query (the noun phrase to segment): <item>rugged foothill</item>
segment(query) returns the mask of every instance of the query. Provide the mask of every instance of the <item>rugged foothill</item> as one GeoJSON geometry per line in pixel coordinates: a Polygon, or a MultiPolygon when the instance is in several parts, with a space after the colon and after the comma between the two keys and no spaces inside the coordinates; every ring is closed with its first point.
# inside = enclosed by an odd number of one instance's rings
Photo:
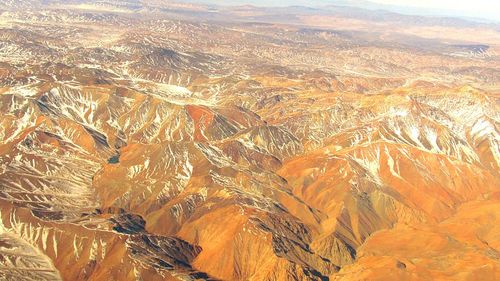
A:
{"type": "Polygon", "coordinates": [[[437,19],[336,7],[322,9],[230,7],[151,1],[15,1],[0,1],[0,280],[500,280],[500,37],[497,25],[454,19],[437,19]]]}

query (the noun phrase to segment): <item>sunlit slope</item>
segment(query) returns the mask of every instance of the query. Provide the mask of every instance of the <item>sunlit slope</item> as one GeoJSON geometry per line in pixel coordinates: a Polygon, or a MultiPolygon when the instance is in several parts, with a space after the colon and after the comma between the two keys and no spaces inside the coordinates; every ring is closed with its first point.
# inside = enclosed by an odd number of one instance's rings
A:
{"type": "Polygon", "coordinates": [[[203,6],[163,9],[159,0],[152,9],[142,8],[138,1],[93,3],[83,1],[61,6],[57,1],[53,8],[0,11],[0,279],[13,280],[461,280],[495,280],[500,278],[498,213],[500,178],[500,105],[497,47],[402,36],[398,33],[356,32],[284,24],[267,18],[271,23],[246,22],[239,17],[269,16],[272,11],[244,7],[210,12],[203,6]],[[201,22],[198,16],[213,13],[214,21],[201,22]]]}

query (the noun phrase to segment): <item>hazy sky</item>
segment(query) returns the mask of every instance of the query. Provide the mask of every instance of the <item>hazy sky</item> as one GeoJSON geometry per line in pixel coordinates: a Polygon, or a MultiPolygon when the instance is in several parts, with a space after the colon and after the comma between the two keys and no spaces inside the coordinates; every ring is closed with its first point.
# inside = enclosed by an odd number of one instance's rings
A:
{"type": "Polygon", "coordinates": [[[217,4],[250,4],[262,6],[278,6],[301,5],[307,6],[330,5],[340,4],[360,7],[377,8],[367,2],[382,4],[381,8],[394,11],[418,14],[459,16],[483,18],[488,19],[493,19],[500,22],[500,0],[226,0],[222,1],[208,0],[184,0],[192,2],[209,2],[217,4]]]}
{"type": "Polygon", "coordinates": [[[444,10],[450,10],[459,11],[466,14],[470,14],[472,16],[478,16],[483,15],[486,17],[490,17],[500,19],[500,0],[372,0],[370,1],[385,4],[404,6],[410,6],[414,7],[435,9],[444,10]]]}

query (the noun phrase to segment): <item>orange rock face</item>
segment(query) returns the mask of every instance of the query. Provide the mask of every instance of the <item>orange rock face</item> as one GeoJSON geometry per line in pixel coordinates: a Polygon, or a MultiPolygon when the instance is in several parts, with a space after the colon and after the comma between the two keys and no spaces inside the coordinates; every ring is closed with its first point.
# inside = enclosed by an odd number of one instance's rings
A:
{"type": "Polygon", "coordinates": [[[229,7],[167,3],[163,1],[21,1],[0,2],[0,280],[373,280],[500,280],[500,46],[498,25],[457,19],[428,18],[338,7],[319,10],[294,7],[284,8],[229,7]]]}

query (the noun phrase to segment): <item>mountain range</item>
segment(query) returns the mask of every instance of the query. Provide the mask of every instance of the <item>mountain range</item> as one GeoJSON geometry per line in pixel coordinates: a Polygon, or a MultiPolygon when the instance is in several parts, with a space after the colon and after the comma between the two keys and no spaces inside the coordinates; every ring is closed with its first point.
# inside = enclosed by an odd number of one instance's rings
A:
{"type": "Polygon", "coordinates": [[[489,280],[500,280],[500,33],[497,24],[453,18],[425,17],[345,7],[326,8],[231,6],[195,4],[157,0],[113,1],[3,0],[0,5],[0,280],[489,280]]]}

